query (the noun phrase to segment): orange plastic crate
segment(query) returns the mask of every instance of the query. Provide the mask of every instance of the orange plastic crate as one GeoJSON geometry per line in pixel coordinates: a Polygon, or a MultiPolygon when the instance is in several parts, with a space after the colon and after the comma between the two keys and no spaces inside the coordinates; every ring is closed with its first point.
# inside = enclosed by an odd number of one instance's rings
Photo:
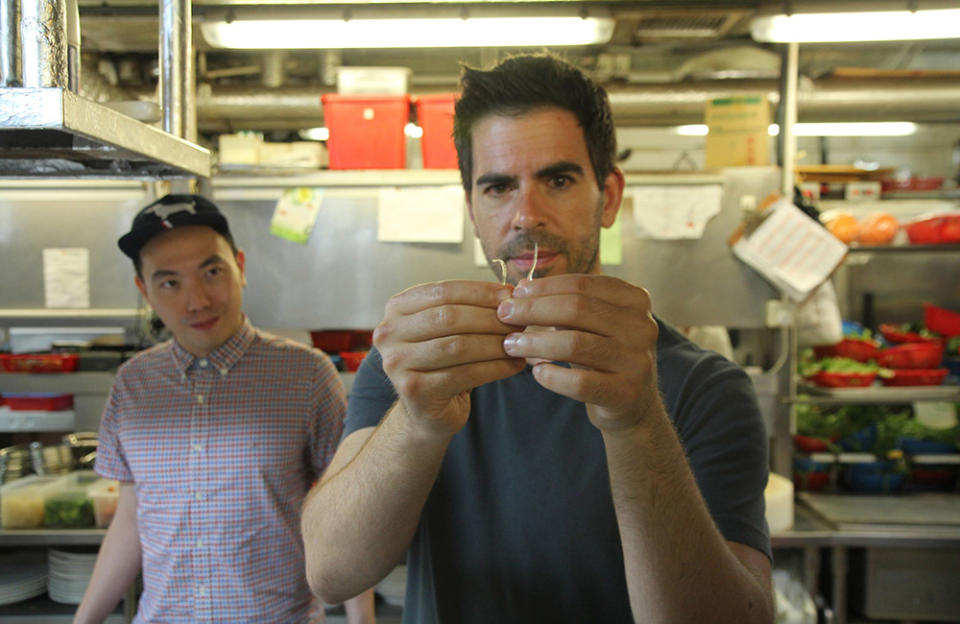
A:
{"type": "Polygon", "coordinates": [[[325,94],[321,96],[326,126],[330,132],[327,142],[330,168],[339,170],[358,169],[401,169],[406,167],[406,140],[404,128],[409,119],[410,98],[406,95],[351,95],[325,94]]]}
{"type": "Polygon", "coordinates": [[[458,161],[453,136],[453,122],[456,93],[419,96],[416,101],[417,120],[423,131],[421,142],[423,165],[424,169],[454,169],[458,167],[458,161]]]}

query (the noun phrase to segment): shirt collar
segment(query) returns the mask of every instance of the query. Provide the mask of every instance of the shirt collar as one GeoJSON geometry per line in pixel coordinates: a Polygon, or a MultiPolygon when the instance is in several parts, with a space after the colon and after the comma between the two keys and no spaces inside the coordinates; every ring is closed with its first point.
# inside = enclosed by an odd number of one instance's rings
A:
{"type": "Polygon", "coordinates": [[[243,323],[236,333],[204,358],[199,358],[185,349],[174,339],[172,343],[171,351],[176,368],[183,375],[200,360],[206,360],[214,369],[220,371],[221,375],[226,375],[245,353],[253,342],[256,332],[248,318],[244,315],[243,323]]]}

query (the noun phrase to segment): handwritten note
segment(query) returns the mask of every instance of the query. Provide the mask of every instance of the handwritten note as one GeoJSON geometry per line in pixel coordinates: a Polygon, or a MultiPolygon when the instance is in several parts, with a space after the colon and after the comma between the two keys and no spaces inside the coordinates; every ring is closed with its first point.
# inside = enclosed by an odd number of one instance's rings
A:
{"type": "Polygon", "coordinates": [[[89,250],[85,248],[49,248],[42,251],[43,263],[45,305],[49,308],[90,308],[89,250]]]}

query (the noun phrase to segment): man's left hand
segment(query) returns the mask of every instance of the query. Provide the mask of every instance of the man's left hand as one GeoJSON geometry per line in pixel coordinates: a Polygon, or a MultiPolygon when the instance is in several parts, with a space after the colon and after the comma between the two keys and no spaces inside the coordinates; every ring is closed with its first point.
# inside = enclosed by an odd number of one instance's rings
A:
{"type": "Polygon", "coordinates": [[[510,298],[499,305],[498,316],[503,322],[513,325],[554,327],[557,331],[510,333],[503,342],[507,354],[514,357],[539,358],[552,362],[570,363],[570,369],[550,363],[537,363],[533,370],[535,378],[545,388],[585,403],[592,423],[604,432],[611,433],[640,424],[649,411],[660,405],[657,382],[656,353],[658,326],[652,315],[650,298],[647,291],[610,276],[578,274],[567,274],[520,282],[510,298]]]}

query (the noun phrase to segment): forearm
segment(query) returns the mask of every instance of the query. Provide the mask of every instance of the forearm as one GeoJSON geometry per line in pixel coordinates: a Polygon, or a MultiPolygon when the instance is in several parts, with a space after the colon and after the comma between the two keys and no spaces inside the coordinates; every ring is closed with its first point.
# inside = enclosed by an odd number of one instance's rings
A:
{"type": "Polygon", "coordinates": [[[135,510],[125,510],[119,507],[117,513],[110,525],[102,542],[91,578],[74,618],[74,624],[91,624],[103,622],[116,606],[141,570],[141,549],[136,521],[135,510]]]}
{"type": "Polygon", "coordinates": [[[371,587],[382,578],[402,559],[418,525],[421,511],[438,473],[449,438],[426,435],[412,428],[405,412],[398,402],[348,464],[340,467],[333,466],[305,503],[302,523],[307,565],[307,576],[312,588],[326,603],[337,604],[371,587]]]}
{"type": "Polygon", "coordinates": [[[662,406],[647,415],[642,424],[620,432],[604,434],[613,498],[623,547],[628,588],[635,621],[672,623],[687,622],[706,623],[711,622],[770,623],[773,618],[769,597],[758,581],[733,553],[714,524],[691,471],[679,440],[662,406]]]}
{"type": "Polygon", "coordinates": [[[374,590],[371,588],[357,596],[348,600],[344,604],[348,624],[375,624],[375,601],[374,590]]]}

